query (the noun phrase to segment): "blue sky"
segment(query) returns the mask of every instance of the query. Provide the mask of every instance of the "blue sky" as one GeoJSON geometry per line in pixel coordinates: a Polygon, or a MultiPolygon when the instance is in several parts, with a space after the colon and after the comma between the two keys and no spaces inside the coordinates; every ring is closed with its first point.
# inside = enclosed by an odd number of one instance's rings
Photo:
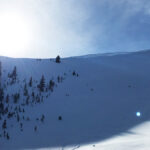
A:
{"type": "Polygon", "coordinates": [[[64,57],[94,53],[120,52],[141,50],[150,48],[150,0],[82,0],[0,0],[0,13],[9,12],[11,13],[14,12],[20,15],[29,24],[30,32],[29,36],[32,37],[26,46],[22,47],[15,54],[11,53],[10,56],[15,57],[54,57],[58,54],[64,57]]]}

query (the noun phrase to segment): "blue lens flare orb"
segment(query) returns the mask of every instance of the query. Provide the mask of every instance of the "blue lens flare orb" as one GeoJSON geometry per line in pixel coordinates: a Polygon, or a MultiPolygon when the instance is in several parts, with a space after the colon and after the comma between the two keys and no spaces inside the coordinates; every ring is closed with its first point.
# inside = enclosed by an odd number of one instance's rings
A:
{"type": "Polygon", "coordinates": [[[139,117],[141,117],[141,112],[136,112],[136,116],[139,117]]]}

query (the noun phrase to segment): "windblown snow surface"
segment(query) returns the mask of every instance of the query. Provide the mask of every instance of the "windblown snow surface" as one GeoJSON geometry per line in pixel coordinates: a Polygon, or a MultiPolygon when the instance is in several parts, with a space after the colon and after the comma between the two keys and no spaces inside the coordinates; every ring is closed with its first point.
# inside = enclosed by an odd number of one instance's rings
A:
{"type": "Polygon", "coordinates": [[[2,62],[2,86],[4,86],[4,98],[7,94],[11,95],[17,92],[21,95],[17,104],[13,104],[13,99],[10,95],[9,106],[11,111],[14,111],[15,107],[21,107],[21,111],[24,107],[25,112],[18,112],[20,117],[19,121],[17,121],[16,113],[13,117],[8,119],[7,114],[4,115],[0,121],[0,150],[50,150],[119,150],[150,150],[150,51],[143,51],[134,53],[116,54],[94,55],[61,59],[61,63],[56,63],[54,59],[44,59],[40,60],[34,59],[19,59],[0,57],[0,61],[2,62]],[[11,85],[9,82],[8,73],[12,72],[15,65],[17,69],[17,79],[15,83],[11,85]],[[28,93],[30,97],[28,106],[23,104],[26,97],[22,93],[26,81],[27,85],[28,93]],[[40,93],[37,85],[40,81],[42,74],[45,78],[45,91],[40,93]],[[38,103],[32,102],[31,92],[35,92],[35,94],[40,94],[42,98],[42,102],[38,103]],[[46,91],[46,87],[51,79],[56,83],[53,91],[46,91]],[[2,126],[4,120],[7,120],[7,129],[5,129],[9,134],[10,138],[8,139],[3,135],[4,130],[2,126]],[[31,75],[33,79],[33,84],[31,88],[28,84],[31,75]],[[62,81],[58,83],[57,78],[58,76],[62,77],[62,81]],[[45,117],[43,122],[40,119],[43,113],[45,117]],[[24,124],[21,131],[20,123],[24,124]],[[61,116],[62,120],[57,119],[61,116]],[[75,75],[72,74],[75,70],[75,75]],[[35,131],[35,125],[37,128],[35,131]],[[26,119],[28,117],[31,119],[26,119]]]}

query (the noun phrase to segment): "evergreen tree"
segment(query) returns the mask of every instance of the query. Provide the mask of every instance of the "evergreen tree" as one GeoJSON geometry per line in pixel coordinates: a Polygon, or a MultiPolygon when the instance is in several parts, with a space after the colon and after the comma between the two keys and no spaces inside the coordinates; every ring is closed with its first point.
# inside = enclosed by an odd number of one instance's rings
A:
{"type": "Polygon", "coordinates": [[[35,126],[34,129],[35,133],[37,130],[37,126],[35,126]]]}
{"type": "Polygon", "coordinates": [[[4,105],[1,101],[0,104],[0,114],[4,114],[4,105]]]}
{"type": "Polygon", "coordinates": [[[60,57],[59,54],[56,58],[56,63],[60,63],[60,57]]]}
{"type": "Polygon", "coordinates": [[[46,116],[42,115],[41,120],[41,122],[44,122],[45,117],[46,116]]]}
{"type": "Polygon", "coordinates": [[[4,111],[5,114],[9,113],[8,112],[8,107],[6,107],[4,111]]]}
{"type": "Polygon", "coordinates": [[[32,93],[32,97],[34,98],[35,97],[34,90],[32,93]]]}
{"type": "Polygon", "coordinates": [[[60,77],[58,75],[57,80],[59,84],[60,81],[60,77]]]}
{"type": "Polygon", "coordinates": [[[2,74],[2,66],[0,61],[0,78],[2,74]]]}
{"type": "Polygon", "coordinates": [[[16,66],[15,66],[12,72],[12,82],[14,83],[16,81],[17,75],[17,70],[16,66]]]}
{"type": "Polygon", "coordinates": [[[62,120],[62,116],[60,116],[59,115],[58,120],[62,120]]]}
{"type": "Polygon", "coordinates": [[[0,61],[0,89],[1,87],[1,82],[2,70],[2,66],[0,61]]]}
{"type": "Polygon", "coordinates": [[[45,80],[44,75],[42,75],[39,86],[38,86],[41,92],[45,91],[44,90],[45,84],[45,80]]]}
{"type": "Polygon", "coordinates": [[[74,72],[73,70],[72,75],[75,76],[76,74],[75,70],[74,72]]]}
{"type": "Polygon", "coordinates": [[[15,83],[17,78],[17,70],[16,66],[15,66],[11,74],[8,73],[8,77],[12,79],[11,84],[15,83]]]}
{"type": "Polygon", "coordinates": [[[8,132],[6,136],[8,141],[10,138],[8,132]]]}
{"type": "Polygon", "coordinates": [[[26,101],[26,105],[30,104],[29,103],[29,96],[27,96],[26,101]]]}
{"type": "Polygon", "coordinates": [[[6,103],[9,103],[9,94],[7,94],[6,99],[6,103]]]}
{"type": "Polygon", "coordinates": [[[0,88],[0,102],[2,102],[4,98],[4,92],[3,88],[0,88]]]}
{"type": "Polygon", "coordinates": [[[19,112],[23,112],[22,111],[20,107],[19,105],[19,112]]]}
{"type": "Polygon", "coordinates": [[[20,99],[20,94],[19,93],[15,93],[13,96],[14,102],[15,104],[18,103],[19,97],[20,99]]]}
{"type": "Polygon", "coordinates": [[[24,89],[24,96],[27,96],[28,94],[27,86],[25,82],[24,89]]]}
{"type": "Polygon", "coordinates": [[[32,77],[31,77],[29,82],[29,86],[32,87],[32,77]]]}
{"type": "Polygon", "coordinates": [[[2,125],[2,128],[5,129],[7,128],[6,121],[5,119],[2,125]]]}
{"type": "Polygon", "coordinates": [[[20,117],[17,113],[17,121],[19,122],[20,121],[20,117]]]}
{"type": "Polygon", "coordinates": [[[20,123],[20,126],[22,132],[23,130],[23,123],[20,123]]]}
{"type": "Polygon", "coordinates": [[[55,84],[56,83],[52,80],[50,80],[49,83],[49,88],[52,92],[55,84]]]}

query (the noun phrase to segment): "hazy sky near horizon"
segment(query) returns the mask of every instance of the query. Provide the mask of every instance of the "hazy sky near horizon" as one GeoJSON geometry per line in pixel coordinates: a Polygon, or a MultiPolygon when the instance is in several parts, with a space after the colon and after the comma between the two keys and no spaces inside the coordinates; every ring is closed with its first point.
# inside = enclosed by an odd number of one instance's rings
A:
{"type": "MultiPolygon", "coordinates": [[[[5,55],[13,57],[54,57],[59,54],[60,56],[64,57],[94,53],[120,52],[131,51],[146,49],[150,48],[150,0],[0,0],[0,15],[7,13],[12,14],[16,14],[23,20],[22,24],[26,24],[28,28],[24,29],[24,25],[21,29],[20,27],[20,34],[18,34],[20,46],[17,48],[17,44],[12,44],[9,40],[13,39],[13,35],[9,36],[11,37],[7,42],[5,41],[9,46],[9,50],[5,49],[4,47],[6,44],[2,47],[0,45],[0,55],[5,55]],[[21,33],[21,30],[26,31],[21,33]],[[22,44],[23,39],[24,43],[22,44]]],[[[0,42],[4,42],[2,35],[0,42]]],[[[0,25],[3,20],[0,19],[0,25]]],[[[15,31],[11,34],[17,33],[15,31]]],[[[13,42],[15,43],[15,37],[13,42]]],[[[13,22],[14,19],[10,20],[13,22]]],[[[0,30],[2,33],[3,29],[0,30]]]]}

